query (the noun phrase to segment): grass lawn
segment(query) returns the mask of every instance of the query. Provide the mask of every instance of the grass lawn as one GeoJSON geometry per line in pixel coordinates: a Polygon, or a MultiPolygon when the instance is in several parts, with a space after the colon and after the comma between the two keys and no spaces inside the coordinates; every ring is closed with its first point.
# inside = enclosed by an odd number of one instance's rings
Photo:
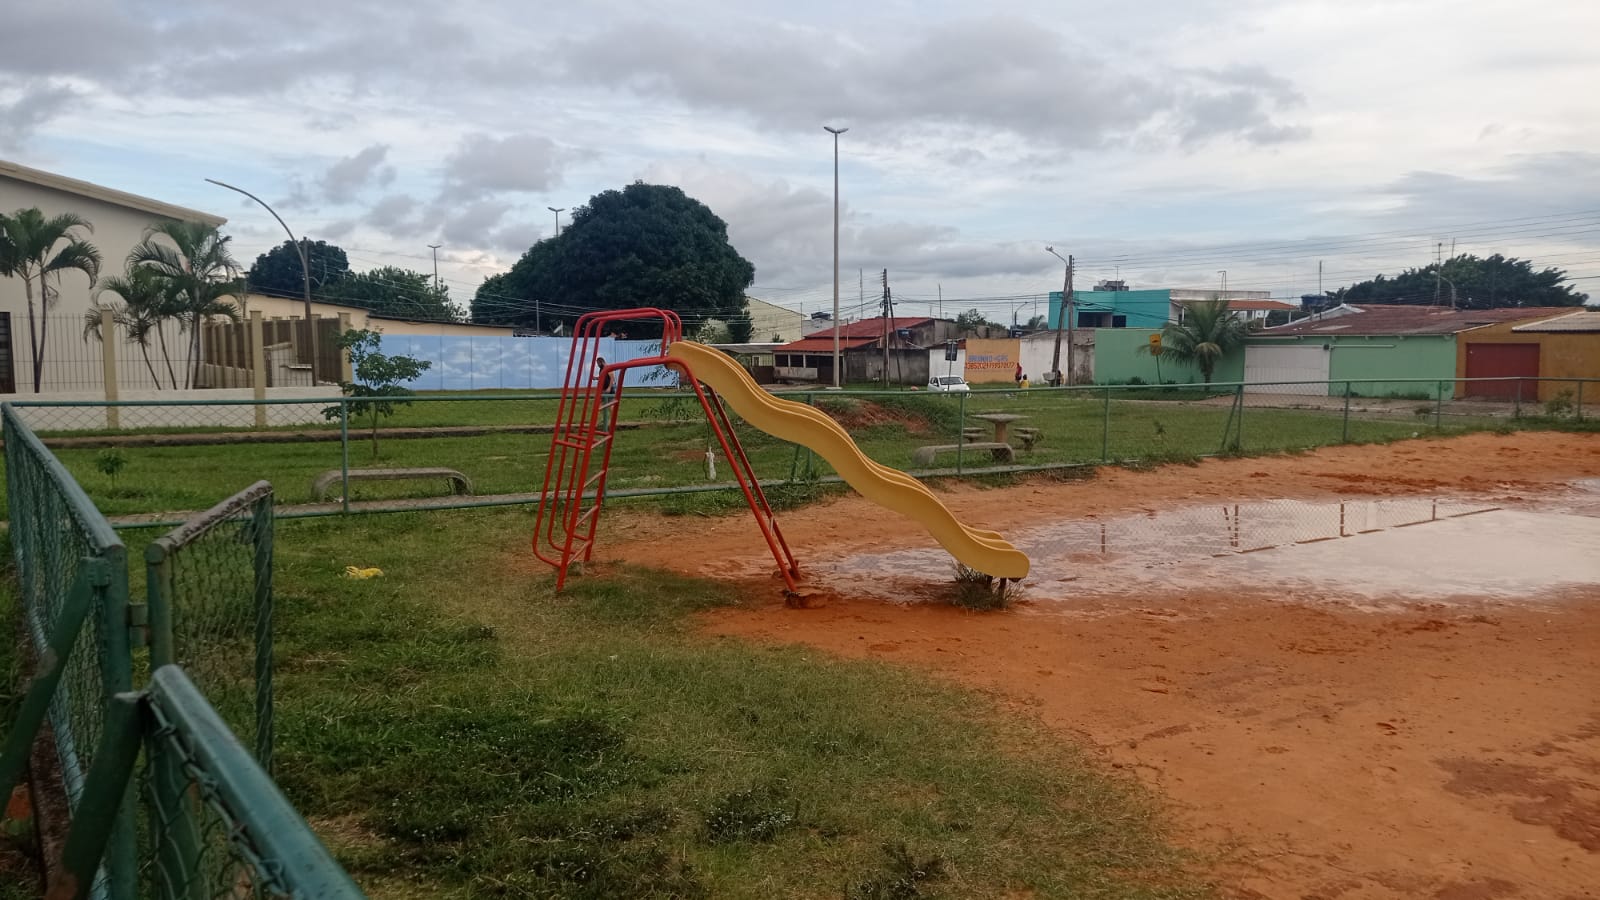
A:
{"type": "MultiPolygon", "coordinates": [[[[125,465],[114,479],[97,469],[101,450],[61,448],[56,453],[108,516],[202,509],[261,477],[273,482],[280,503],[310,502],[312,480],[320,473],[341,468],[338,442],[119,448],[125,465]]],[[[1017,463],[1034,465],[1190,457],[1223,451],[1229,406],[1181,402],[1110,401],[1109,407],[1098,398],[1056,392],[975,392],[966,400],[966,425],[988,429],[976,414],[1002,412],[1026,416],[1018,425],[1040,429],[1044,438],[1031,450],[1017,452],[1017,463]]],[[[548,436],[523,434],[381,439],[376,459],[366,441],[353,432],[350,450],[351,466],[450,467],[466,473],[480,495],[535,491],[542,484],[549,446],[548,436]]],[[[660,423],[619,433],[612,461],[610,489],[665,488],[709,484],[704,454],[712,440],[696,403],[641,397],[636,413],[660,423]]],[[[865,453],[888,466],[914,470],[913,453],[921,445],[958,443],[963,419],[960,397],[906,393],[859,398],[817,394],[814,401],[845,422],[865,453]]],[[[1339,443],[1345,427],[1339,411],[1250,408],[1243,413],[1242,451],[1266,452],[1339,443]]],[[[817,475],[832,474],[826,464],[791,445],[744,426],[739,434],[760,478],[783,479],[809,462],[817,475]]],[[[1348,427],[1352,441],[1384,441],[1430,432],[1419,422],[1352,418],[1348,427]]],[[[442,482],[358,482],[353,499],[383,499],[434,496],[445,490],[442,482]]],[[[492,419],[514,420],[531,401],[472,401],[474,409],[492,419]]],[[[961,453],[961,468],[980,471],[998,464],[987,452],[961,453]]],[[[716,482],[726,482],[731,475],[719,449],[716,482]]],[[[955,467],[956,453],[940,454],[935,466],[955,467]]],[[[418,404],[412,409],[453,404],[418,404]]]]}
{"type": "Polygon", "coordinates": [[[715,584],[629,569],[583,578],[557,597],[545,569],[527,564],[525,511],[486,510],[283,522],[277,538],[278,777],[286,792],[374,897],[1075,897],[1165,898],[1210,896],[1163,837],[1149,800],[1024,721],[1000,714],[987,699],[886,665],[825,658],[803,649],[761,647],[695,633],[693,613],[738,601],[715,584]],[[337,577],[345,564],[379,565],[385,576],[365,582],[337,577]]]}

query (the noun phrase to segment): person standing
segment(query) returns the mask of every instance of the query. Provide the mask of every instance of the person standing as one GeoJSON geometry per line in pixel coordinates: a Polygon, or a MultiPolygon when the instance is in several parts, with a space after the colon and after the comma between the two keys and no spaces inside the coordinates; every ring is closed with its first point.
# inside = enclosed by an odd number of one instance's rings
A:
{"type": "Polygon", "coordinates": [[[1019,361],[1014,371],[1014,380],[1019,390],[1024,379],[1024,371],[1019,361]]]}

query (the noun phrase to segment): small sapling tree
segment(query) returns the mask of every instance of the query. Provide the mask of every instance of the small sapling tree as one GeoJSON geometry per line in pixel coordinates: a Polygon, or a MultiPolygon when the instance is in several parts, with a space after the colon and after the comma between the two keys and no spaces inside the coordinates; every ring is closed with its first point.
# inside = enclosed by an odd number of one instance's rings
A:
{"type": "MultiPolygon", "coordinates": [[[[365,415],[369,421],[373,459],[378,457],[378,427],[380,419],[389,418],[400,405],[409,405],[414,392],[405,386],[431,367],[431,363],[406,356],[384,354],[380,351],[381,333],[370,329],[351,329],[342,334],[338,345],[349,353],[353,382],[341,382],[342,393],[359,401],[348,404],[352,416],[365,415]]],[[[341,413],[340,407],[329,407],[323,411],[326,419],[337,419],[341,413]]]]}

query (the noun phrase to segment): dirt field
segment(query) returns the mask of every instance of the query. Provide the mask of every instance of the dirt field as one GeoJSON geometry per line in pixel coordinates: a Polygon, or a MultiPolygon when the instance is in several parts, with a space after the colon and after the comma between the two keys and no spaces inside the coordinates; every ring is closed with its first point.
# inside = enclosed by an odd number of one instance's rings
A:
{"type": "MultiPolygon", "coordinates": [[[[1035,597],[1012,612],[979,615],[930,604],[893,604],[842,588],[836,577],[823,608],[785,609],[753,528],[736,516],[697,522],[692,552],[685,553],[680,521],[618,516],[604,556],[742,581],[768,604],[709,618],[708,630],[760,640],[804,642],[844,655],[893,659],[979,687],[1102,751],[1109,765],[1134,773],[1169,799],[1197,848],[1220,853],[1216,874],[1228,896],[1255,898],[1572,898],[1600,896],[1600,587],[1600,556],[1591,582],[1511,597],[1502,589],[1468,597],[1392,596],[1384,604],[1340,602],[1333,594],[1204,580],[1101,594],[1035,597]]],[[[1047,521],[1271,498],[1471,497],[1515,508],[1569,495],[1574,480],[1600,478],[1600,437],[1532,433],[1327,449],[1306,455],[1202,463],[1147,472],[1107,470],[1092,480],[989,490],[957,488],[945,500],[965,520],[1006,532],[1047,521]]],[[[801,563],[929,545],[925,536],[854,496],[779,517],[801,563]]],[[[1414,560],[1418,578],[1428,578],[1429,558],[1414,560]]],[[[947,573],[931,572],[923,579],[935,587],[947,573]]]]}

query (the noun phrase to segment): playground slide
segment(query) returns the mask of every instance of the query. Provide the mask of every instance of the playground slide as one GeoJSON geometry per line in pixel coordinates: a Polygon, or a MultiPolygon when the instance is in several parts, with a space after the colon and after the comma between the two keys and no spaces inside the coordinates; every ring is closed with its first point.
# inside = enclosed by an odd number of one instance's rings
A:
{"type": "Polygon", "coordinates": [[[871,501],[920,523],[960,564],[998,578],[1021,579],[1029,573],[1029,558],[995,532],[964,526],[925,485],[903,472],[878,464],[864,455],[841,425],[814,407],[775,397],[755,383],[741,366],[721,351],[695,342],[679,341],[671,343],[665,355],[687,365],[697,379],[714,389],[747,423],[778,438],[805,446],[820,454],[851,487],[871,501]]]}

